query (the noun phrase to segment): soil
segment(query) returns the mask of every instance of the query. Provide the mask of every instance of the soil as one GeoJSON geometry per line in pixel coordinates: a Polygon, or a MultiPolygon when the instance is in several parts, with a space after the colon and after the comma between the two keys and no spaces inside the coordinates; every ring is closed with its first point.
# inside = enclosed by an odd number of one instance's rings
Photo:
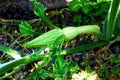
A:
{"type": "MultiPolygon", "coordinates": [[[[32,19],[37,18],[34,14],[33,9],[34,7],[33,3],[28,0],[1,0],[0,3],[0,18],[5,19],[9,19],[24,20],[28,20],[32,19]]],[[[47,7],[47,10],[58,9],[65,7],[69,6],[68,5],[69,1],[63,0],[37,0],[40,2],[46,7],[47,7]]]]}

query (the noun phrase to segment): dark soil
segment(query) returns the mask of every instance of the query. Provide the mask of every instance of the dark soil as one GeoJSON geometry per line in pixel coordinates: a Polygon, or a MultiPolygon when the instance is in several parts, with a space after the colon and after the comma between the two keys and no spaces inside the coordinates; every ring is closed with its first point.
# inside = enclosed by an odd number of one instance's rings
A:
{"type": "Polygon", "coordinates": [[[36,17],[33,12],[33,7],[34,7],[32,3],[27,0],[9,0],[11,1],[7,0],[6,1],[0,2],[0,18],[5,19],[9,19],[24,20],[28,20],[36,18],[36,17]]]}
{"type": "MultiPolygon", "coordinates": [[[[0,18],[4,19],[8,19],[23,20],[28,20],[37,18],[34,14],[33,10],[34,6],[33,3],[32,3],[28,0],[1,0],[0,3],[0,18]]],[[[46,7],[47,7],[47,10],[55,9],[53,10],[61,8],[66,7],[68,6],[68,2],[65,1],[67,0],[37,0],[40,2],[46,7]]]]}

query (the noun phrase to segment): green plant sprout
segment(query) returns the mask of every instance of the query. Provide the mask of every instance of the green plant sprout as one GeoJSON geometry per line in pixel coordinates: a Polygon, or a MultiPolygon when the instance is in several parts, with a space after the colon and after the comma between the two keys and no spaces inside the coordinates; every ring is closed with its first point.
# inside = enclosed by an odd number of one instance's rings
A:
{"type": "Polygon", "coordinates": [[[50,22],[50,21],[45,15],[46,7],[43,6],[43,4],[39,3],[35,0],[29,0],[32,1],[34,4],[34,15],[35,13],[38,17],[42,18],[43,22],[44,21],[52,27],[50,28],[57,28],[54,24],[50,22]]]}
{"type": "Polygon", "coordinates": [[[40,35],[40,33],[33,30],[32,28],[27,22],[23,21],[22,21],[20,26],[18,27],[20,27],[20,31],[24,36],[31,35],[40,35]]]}
{"type": "MultiPolygon", "coordinates": [[[[61,29],[59,28],[49,21],[49,19],[45,16],[45,12],[46,8],[40,3],[39,3],[35,0],[30,0],[35,4],[34,13],[38,16],[49,25],[50,25],[53,30],[51,30],[43,34],[32,40],[28,42],[23,45],[25,47],[36,47],[41,49],[37,52],[33,52],[32,54],[28,55],[24,55],[24,56],[14,60],[1,64],[0,65],[0,75],[1,75],[5,72],[9,71],[9,70],[13,69],[13,71],[18,69],[14,69],[17,67],[20,67],[25,65],[34,61],[40,60],[44,60],[45,58],[54,57],[51,55],[57,56],[57,60],[56,63],[58,64],[56,68],[60,68],[61,70],[65,67],[64,66],[59,66],[65,64],[61,62],[62,58],[61,56],[63,55],[67,55],[75,52],[88,50],[97,47],[102,46],[109,43],[118,40],[116,41],[120,41],[120,33],[119,33],[116,35],[114,34],[115,26],[116,23],[118,19],[119,20],[118,16],[120,12],[120,8],[119,10],[120,4],[120,0],[112,0],[111,2],[111,6],[110,6],[108,14],[105,22],[103,26],[103,31],[100,31],[100,27],[96,25],[88,25],[75,27],[73,26],[69,26],[65,28],[61,29]],[[83,45],[81,45],[78,47],[73,48],[65,50],[62,50],[62,47],[59,48],[58,50],[56,46],[60,44],[60,46],[62,46],[64,42],[65,41],[69,41],[73,39],[79,35],[81,35],[82,34],[89,34],[97,36],[99,39],[99,41],[83,45]],[[50,47],[51,51],[49,54],[38,54],[48,47],[50,47]]],[[[30,34],[25,32],[28,32],[26,31],[22,31],[25,30],[21,28],[28,26],[26,22],[22,22],[19,26],[20,26],[20,31],[24,34],[30,34]]],[[[30,33],[34,34],[38,34],[38,32],[35,32],[33,29],[32,31],[29,24],[29,28],[31,29],[26,28],[27,31],[28,29],[30,33]]],[[[6,78],[6,76],[8,77],[8,75],[7,75],[3,76],[0,76],[0,79],[6,78]]],[[[6,51],[6,48],[3,48],[2,52],[3,51],[7,52],[6,51]]],[[[11,72],[9,76],[13,74],[13,72],[11,72]]],[[[18,55],[18,53],[14,53],[17,55],[18,55]]],[[[3,46],[1,45],[0,45],[1,48],[3,46]]],[[[10,55],[13,57],[11,53],[10,55]]],[[[120,28],[119,31],[117,32],[120,32],[120,28]]],[[[44,63],[47,64],[48,62],[44,63]]],[[[74,9],[76,9],[75,7],[74,9]]],[[[76,5],[77,7],[77,4],[76,5]]],[[[62,72],[61,73],[62,75],[62,72]]]]}

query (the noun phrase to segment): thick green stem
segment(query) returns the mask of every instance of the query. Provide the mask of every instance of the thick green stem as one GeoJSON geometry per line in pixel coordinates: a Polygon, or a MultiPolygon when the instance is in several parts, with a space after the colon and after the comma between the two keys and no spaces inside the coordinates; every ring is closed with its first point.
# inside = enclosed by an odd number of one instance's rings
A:
{"type": "Polygon", "coordinates": [[[112,0],[111,6],[109,10],[107,22],[107,27],[106,25],[107,29],[106,36],[107,39],[111,39],[113,37],[113,33],[116,21],[119,10],[120,0],[112,0]]]}
{"type": "Polygon", "coordinates": [[[104,43],[102,40],[101,42],[97,42],[84,45],[82,45],[78,47],[73,48],[65,50],[62,51],[61,55],[63,55],[74,54],[75,52],[88,50],[93,49],[97,47],[102,46],[108,43],[109,42],[104,41],[104,43]]]}
{"type": "Polygon", "coordinates": [[[0,50],[6,53],[16,59],[21,57],[22,56],[26,56],[26,54],[24,53],[19,52],[15,50],[5,46],[1,44],[0,45],[0,50]]]}
{"type": "Polygon", "coordinates": [[[34,54],[32,55],[26,56],[19,59],[16,59],[12,61],[4,63],[5,64],[0,64],[0,74],[1,74],[14,68],[18,66],[25,65],[31,62],[43,59],[43,58],[48,57],[48,55],[44,55],[34,54]]]}
{"type": "MultiPolygon", "coordinates": [[[[49,57],[50,54],[48,54],[40,55],[36,53],[36,54],[31,55],[24,57],[20,58],[22,59],[18,59],[2,64],[0,64],[0,74],[1,74],[14,68],[21,65],[25,65],[34,61],[41,60],[41,59],[49,57]]],[[[66,50],[64,50],[59,54],[63,55],[66,55],[74,53],[80,51],[84,51],[89,49],[93,49],[93,48],[107,44],[109,42],[97,42],[93,43],[84,45],[82,45],[79,47],[74,48],[66,50]]]]}
{"type": "Polygon", "coordinates": [[[0,64],[0,74],[4,73],[5,72],[14,68],[15,67],[26,64],[26,62],[27,64],[29,59],[28,56],[25,57],[20,59],[17,59],[9,62],[3,63],[5,64],[0,64]]]}

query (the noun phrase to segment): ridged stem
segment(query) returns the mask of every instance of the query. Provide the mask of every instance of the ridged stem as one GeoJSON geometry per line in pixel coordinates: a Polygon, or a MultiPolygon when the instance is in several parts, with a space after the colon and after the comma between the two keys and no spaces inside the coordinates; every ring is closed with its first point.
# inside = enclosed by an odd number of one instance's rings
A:
{"type": "MultiPolygon", "coordinates": [[[[35,61],[40,60],[46,57],[46,58],[49,57],[49,54],[40,55],[38,54],[33,54],[35,55],[31,55],[20,58],[22,59],[18,59],[2,64],[0,64],[0,74],[1,74],[14,68],[21,65],[25,65],[31,62],[35,61]]],[[[72,54],[79,51],[84,51],[89,49],[93,49],[93,48],[107,44],[109,42],[96,42],[94,43],[83,45],[80,46],[75,48],[64,50],[59,54],[64,55],[72,54]]]]}

